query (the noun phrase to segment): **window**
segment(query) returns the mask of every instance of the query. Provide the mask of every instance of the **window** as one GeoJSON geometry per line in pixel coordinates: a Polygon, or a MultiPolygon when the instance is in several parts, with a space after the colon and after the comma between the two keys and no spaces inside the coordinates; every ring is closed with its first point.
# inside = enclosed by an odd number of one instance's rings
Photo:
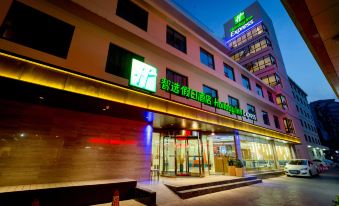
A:
{"type": "Polygon", "coordinates": [[[200,48],[200,59],[201,63],[202,63],[211,68],[214,69],[214,60],[213,55],[208,52],[202,48],[200,48]]]}
{"type": "Polygon", "coordinates": [[[267,47],[271,47],[271,42],[266,38],[262,38],[258,40],[243,48],[239,51],[238,51],[232,55],[231,56],[232,59],[236,61],[240,61],[242,59],[246,57],[254,54],[266,48],[267,47]]]}
{"type": "Polygon", "coordinates": [[[68,52],[73,35],[74,29],[75,27],[67,23],[55,18],[19,2],[14,1],[11,6],[0,29],[0,34],[1,38],[47,53],[56,56],[63,58],[67,58],[68,52]]]}
{"type": "Polygon", "coordinates": [[[263,118],[264,124],[269,125],[270,125],[269,117],[267,112],[266,111],[262,111],[263,118]]]}
{"type": "Polygon", "coordinates": [[[251,90],[251,88],[249,78],[243,75],[241,75],[242,79],[242,83],[245,88],[249,90],[251,90]]]}
{"type": "Polygon", "coordinates": [[[288,109],[288,106],[287,101],[285,97],[286,96],[284,96],[280,94],[281,95],[277,95],[276,97],[276,101],[277,103],[281,108],[285,110],[286,109],[288,109]]]}
{"type": "Polygon", "coordinates": [[[228,101],[231,106],[238,108],[240,108],[239,100],[231,96],[228,96],[228,101]]]}
{"type": "Polygon", "coordinates": [[[273,103],[274,103],[274,101],[273,96],[271,92],[267,91],[269,101],[273,103]]]}
{"type": "Polygon", "coordinates": [[[206,94],[211,96],[213,100],[213,98],[214,98],[218,99],[218,95],[217,90],[214,89],[205,85],[203,85],[203,92],[206,94]]]}
{"type": "Polygon", "coordinates": [[[187,77],[173,71],[169,69],[166,69],[166,77],[167,79],[172,81],[173,82],[179,83],[180,85],[184,86],[188,86],[188,79],[187,77]]]}
{"type": "Polygon", "coordinates": [[[284,118],[283,120],[285,128],[286,133],[292,133],[294,134],[295,132],[292,120],[287,118],[284,118]]]}
{"type": "Polygon", "coordinates": [[[143,9],[131,1],[129,0],[119,0],[117,6],[116,14],[120,17],[133,24],[141,29],[145,31],[147,31],[148,17],[148,12],[143,9]]]}
{"type": "Polygon", "coordinates": [[[228,65],[224,63],[224,73],[226,77],[234,81],[235,81],[234,70],[233,68],[228,65]]]}
{"type": "Polygon", "coordinates": [[[296,108],[299,113],[299,108],[296,104],[296,108]]]}
{"type": "Polygon", "coordinates": [[[279,118],[277,116],[273,115],[275,127],[278,129],[280,129],[280,127],[279,118]]]}
{"type": "Polygon", "coordinates": [[[247,109],[248,113],[255,115],[256,115],[256,112],[255,107],[249,104],[247,104],[247,109]]]}
{"type": "Polygon", "coordinates": [[[280,78],[277,74],[273,73],[275,74],[268,75],[263,77],[261,77],[261,80],[265,82],[265,84],[269,85],[270,86],[275,86],[280,84],[282,86],[280,78]]]}
{"type": "Polygon", "coordinates": [[[263,91],[261,86],[257,84],[256,85],[256,91],[259,96],[264,97],[263,91]]]}
{"type": "Polygon", "coordinates": [[[186,37],[181,34],[173,29],[171,27],[167,26],[167,30],[166,39],[167,44],[168,44],[181,51],[185,53],[186,53],[186,37]]]}
{"type": "Polygon", "coordinates": [[[115,75],[128,79],[130,78],[132,59],[134,58],[140,61],[144,61],[144,57],[142,57],[118,46],[113,44],[110,44],[108,54],[106,65],[106,72],[115,75]]]}
{"type": "Polygon", "coordinates": [[[304,127],[303,120],[300,119],[300,120],[302,127],[304,127]]]}
{"type": "Polygon", "coordinates": [[[309,137],[305,134],[304,133],[305,140],[308,141],[309,141],[308,138],[309,137]]]}
{"type": "Polygon", "coordinates": [[[242,35],[236,38],[228,43],[228,47],[231,49],[235,48],[241,45],[257,36],[261,34],[265,31],[267,32],[267,30],[264,24],[259,24],[259,25],[248,31],[242,35]]]}
{"type": "Polygon", "coordinates": [[[257,59],[256,60],[249,63],[243,66],[246,68],[246,69],[253,73],[266,68],[267,67],[271,66],[276,64],[275,61],[274,57],[272,55],[268,55],[257,59]]]}

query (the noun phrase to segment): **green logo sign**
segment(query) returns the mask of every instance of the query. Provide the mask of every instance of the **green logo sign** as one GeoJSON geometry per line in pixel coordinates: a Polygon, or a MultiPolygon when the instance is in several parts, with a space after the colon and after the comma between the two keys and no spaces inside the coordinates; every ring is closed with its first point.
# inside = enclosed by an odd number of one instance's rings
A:
{"type": "Polygon", "coordinates": [[[234,23],[236,24],[240,23],[244,18],[245,20],[245,14],[246,13],[242,12],[240,13],[234,17],[234,23]]]}
{"type": "Polygon", "coordinates": [[[186,86],[180,85],[179,83],[173,82],[172,81],[165,78],[160,79],[161,89],[167,92],[170,92],[180,96],[184,97],[197,101],[216,108],[224,110],[232,114],[243,116],[244,116],[244,112],[242,109],[234,107],[224,102],[219,102],[217,98],[213,98],[209,95],[202,92],[197,91],[186,86]]]}
{"type": "Polygon", "coordinates": [[[132,59],[131,77],[130,78],[129,84],[132,86],[138,87],[138,88],[152,92],[156,92],[157,76],[157,68],[156,68],[138,60],[134,59],[132,59]]]}
{"type": "Polygon", "coordinates": [[[235,35],[240,33],[240,32],[248,27],[254,23],[253,16],[246,17],[245,12],[240,12],[239,14],[234,17],[234,24],[235,24],[230,30],[230,36],[233,37],[235,35]]]}

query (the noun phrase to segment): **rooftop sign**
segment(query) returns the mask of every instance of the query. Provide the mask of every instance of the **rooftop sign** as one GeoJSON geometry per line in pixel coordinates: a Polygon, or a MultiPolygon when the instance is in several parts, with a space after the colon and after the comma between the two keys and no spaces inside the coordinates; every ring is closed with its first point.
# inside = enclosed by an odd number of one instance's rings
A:
{"type": "Polygon", "coordinates": [[[156,92],[157,76],[157,68],[135,59],[132,59],[131,75],[130,78],[129,85],[140,88],[141,89],[152,92],[156,92]]]}
{"type": "Polygon", "coordinates": [[[243,30],[247,28],[253,24],[254,23],[253,16],[246,17],[245,12],[241,12],[233,18],[234,20],[234,25],[230,30],[230,37],[232,37],[237,34],[238,34],[243,30]]]}

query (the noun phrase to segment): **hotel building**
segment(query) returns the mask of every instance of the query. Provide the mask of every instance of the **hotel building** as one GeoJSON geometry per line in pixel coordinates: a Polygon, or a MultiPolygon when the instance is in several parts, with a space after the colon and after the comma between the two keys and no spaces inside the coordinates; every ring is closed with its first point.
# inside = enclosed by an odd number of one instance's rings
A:
{"type": "Polygon", "coordinates": [[[296,107],[299,115],[300,122],[303,128],[304,136],[304,145],[307,145],[308,151],[309,159],[313,160],[314,159],[324,159],[325,157],[324,151],[329,149],[328,148],[328,147],[323,146],[318,135],[317,128],[312,115],[310,107],[307,100],[307,94],[300,88],[298,84],[289,77],[288,78],[289,82],[292,89],[292,91],[293,97],[296,103],[296,107]]]}
{"type": "MultiPolygon", "coordinates": [[[[257,1],[224,24],[225,40],[226,47],[230,50],[229,56],[238,63],[264,82],[268,86],[273,88],[274,92],[263,93],[260,85],[256,85],[252,88],[261,97],[267,97],[272,103],[277,104],[285,112],[282,116],[285,132],[295,134],[300,137],[304,134],[298,118],[298,113],[296,109],[296,104],[292,95],[292,91],[279,47],[274,28],[271,20],[257,1]]],[[[296,146],[296,154],[298,158],[308,158],[307,149],[304,144],[296,146]]],[[[279,129],[278,117],[273,114],[272,119],[275,127],[279,129]]],[[[242,75],[242,81],[246,81],[246,77],[242,75]]],[[[267,121],[268,125],[271,122],[267,121]]]]}
{"type": "MultiPolygon", "coordinates": [[[[108,179],[125,177],[141,180],[149,180],[151,171],[167,176],[182,175],[203,176],[226,173],[229,158],[240,158],[248,170],[278,169],[295,156],[294,145],[301,143],[298,122],[292,114],[296,113],[285,71],[280,56],[267,53],[272,65],[267,68],[268,72],[261,76],[246,68],[229,57],[230,50],[226,46],[170,2],[154,0],[108,0],[98,1],[76,0],[36,0],[3,0],[0,4],[0,77],[1,90],[0,107],[0,185],[12,185],[70,181],[108,179]],[[281,78],[278,85],[268,84],[275,72],[281,78]]],[[[274,34],[264,22],[257,22],[256,14],[252,14],[256,30],[268,41],[269,34],[274,34]]],[[[270,38],[273,46],[277,40],[270,38]]]]}

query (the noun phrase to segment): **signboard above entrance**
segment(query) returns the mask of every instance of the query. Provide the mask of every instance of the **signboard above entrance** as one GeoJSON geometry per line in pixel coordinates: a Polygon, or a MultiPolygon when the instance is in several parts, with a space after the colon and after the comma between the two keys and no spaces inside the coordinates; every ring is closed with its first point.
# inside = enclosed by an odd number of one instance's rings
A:
{"type": "Polygon", "coordinates": [[[197,101],[202,103],[228,112],[233,115],[236,115],[243,116],[246,118],[257,121],[256,115],[245,112],[241,109],[224,102],[220,102],[217,98],[213,98],[209,95],[190,88],[188,87],[172,81],[165,78],[160,79],[161,89],[167,92],[171,93],[197,101]]]}
{"type": "Polygon", "coordinates": [[[130,78],[129,84],[132,86],[137,87],[144,90],[152,92],[156,92],[157,76],[157,68],[135,59],[132,59],[131,75],[130,78]]]}

